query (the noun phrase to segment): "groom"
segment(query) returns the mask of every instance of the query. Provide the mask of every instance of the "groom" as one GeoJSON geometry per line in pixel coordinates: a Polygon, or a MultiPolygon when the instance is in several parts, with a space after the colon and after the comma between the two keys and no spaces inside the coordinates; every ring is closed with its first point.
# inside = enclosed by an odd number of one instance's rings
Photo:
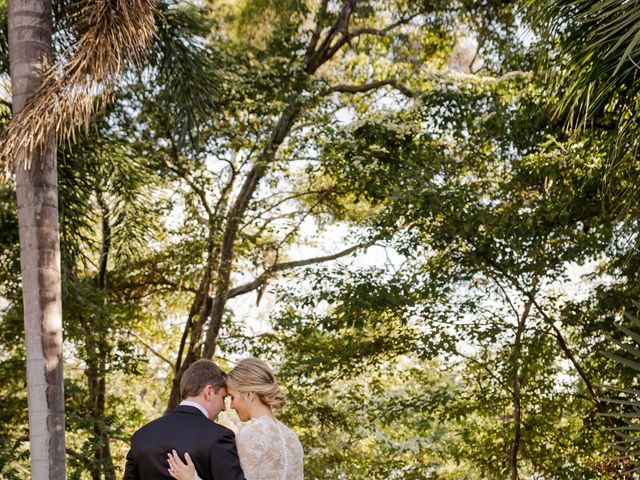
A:
{"type": "Polygon", "coordinates": [[[224,399],[227,394],[225,383],[225,373],[214,363],[207,360],[199,360],[190,366],[184,373],[180,383],[180,392],[183,400],[174,411],[145,425],[135,432],[131,440],[131,447],[126,459],[124,480],[146,480],[171,479],[168,469],[167,454],[175,449],[182,458],[188,451],[202,480],[244,480],[236,448],[234,435],[232,431],[214,422],[220,411],[225,408],[224,399]]]}

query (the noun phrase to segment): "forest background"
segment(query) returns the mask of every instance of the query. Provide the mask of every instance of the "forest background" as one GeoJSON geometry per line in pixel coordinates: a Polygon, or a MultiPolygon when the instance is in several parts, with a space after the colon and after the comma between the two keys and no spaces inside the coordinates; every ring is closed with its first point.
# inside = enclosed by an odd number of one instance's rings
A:
{"type": "MultiPolygon", "coordinates": [[[[153,14],[157,29],[143,65],[128,67],[87,129],[58,144],[63,310],[67,469],[70,479],[120,478],[131,433],[176,404],[178,380],[186,367],[203,355],[230,369],[242,356],[257,355],[272,363],[290,401],[278,417],[298,433],[305,450],[305,476],[309,479],[618,479],[629,465],[613,458],[604,386],[634,387],[638,381],[629,366],[607,357],[626,313],[636,314],[639,297],[637,116],[637,2],[558,2],[556,10],[521,1],[449,1],[161,0],[153,14]],[[599,12],[612,55],[599,57],[588,49],[603,48],[582,27],[599,12]]],[[[15,188],[9,181],[0,188],[0,479],[29,479],[29,447],[23,314],[15,188]]],[[[54,1],[54,49],[63,60],[82,30],[83,1],[54,1]]],[[[5,129],[11,117],[6,1],[0,1],[0,71],[4,82],[0,107],[0,128],[5,129]]],[[[221,421],[237,426],[232,414],[221,421]]]]}

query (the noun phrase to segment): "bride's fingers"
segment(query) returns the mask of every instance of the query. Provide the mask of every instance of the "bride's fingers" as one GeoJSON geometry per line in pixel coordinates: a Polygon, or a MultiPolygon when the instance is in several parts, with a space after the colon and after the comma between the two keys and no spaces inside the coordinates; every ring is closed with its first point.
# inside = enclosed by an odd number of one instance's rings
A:
{"type": "Polygon", "coordinates": [[[175,465],[182,465],[183,463],[178,454],[176,450],[172,450],[171,454],[172,460],[173,461],[175,465]]]}
{"type": "Polygon", "coordinates": [[[185,459],[188,467],[194,467],[194,465],[189,454],[190,453],[185,453],[185,459]]]}
{"type": "Polygon", "coordinates": [[[171,470],[175,470],[178,465],[178,462],[179,458],[178,458],[176,453],[169,452],[167,458],[168,463],[171,470]]]}
{"type": "Polygon", "coordinates": [[[175,464],[172,459],[171,454],[168,454],[167,460],[168,460],[169,467],[168,471],[171,477],[176,478],[177,478],[174,472],[175,464]]]}

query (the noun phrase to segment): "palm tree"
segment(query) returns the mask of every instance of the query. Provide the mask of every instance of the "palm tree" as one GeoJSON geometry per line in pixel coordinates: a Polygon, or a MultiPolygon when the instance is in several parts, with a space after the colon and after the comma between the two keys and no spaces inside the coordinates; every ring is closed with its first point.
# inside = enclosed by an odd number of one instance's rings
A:
{"type": "MultiPolygon", "coordinates": [[[[55,137],[50,133],[42,140],[42,146],[29,161],[33,168],[25,168],[26,158],[20,158],[15,169],[18,204],[27,364],[27,375],[32,479],[65,478],[66,472],[64,430],[64,399],[62,379],[62,326],[60,260],[55,137]]],[[[18,115],[43,82],[42,67],[52,56],[52,18],[51,1],[44,0],[37,2],[9,2],[9,46],[12,86],[12,106],[14,115],[18,115]]]]}
{"type": "Polygon", "coordinates": [[[637,77],[640,72],[640,3],[623,0],[562,0],[540,1],[532,0],[533,13],[547,40],[556,41],[558,48],[550,58],[559,102],[559,112],[568,115],[569,126],[575,128],[587,127],[599,117],[609,115],[609,119],[615,120],[622,143],[628,146],[634,144],[631,134],[638,117],[637,103],[640,98],[640,82],[637,77]]]}
{"type": "Polygon", "coordinates": [[[637,200],[640,190],[637,180],[636,160],[640,142],[640,3],[636,1],[618,0],[529,0],[529,6],[546,43],[559,48],[551,48],[548,65],[558,103],[557,114],[564,119],[570,133],[580,135],[587,129],[598,134],[608,147],[610,158],[607,184],[614,208],[623,214],[640,215],[637,200]]]}
{"type": "MultiPolygon", "coordinates": [[[[609,144],[610,152],[610,173],[608,181],[611,208],[623,211],[631,221],[632,228],[637,228],[634,223],[640,216],[638,205],[637,157],[640,141],[640,2],[623,0],[532,0],[530,4],[547,41],[556,41],[558,48],[551,57],[550,67],[558,102],[557,115],[564,117],[570,133],[580,135],[586,130],[609,144]]],[[[611,411],[603,414],[615,422],[613,429],[617,440],[613,445],[626,478],[631,478],[640,468],[640,457],[637,419],[640,418],[640,391],[633,385],[607,387],[612,398],[603,399],[611,411]]],[[[640,335],[636,332],[640,325],[638,317],[627,312],[625,316],[631,322],[629,327],[618,326],[623,340],[611,339],[618,348],[616,353],[604,353],[635,376],[640,369],[640,335]]]]}
{"type": "MultiPolygon", "coordinates": [[[[638,422],[640,418],[640,390],[634,383],[626,384],[623,378],[618,378],[618,385],[607,385],[607,393],[611,396],[602,400],[608,404],[608,412],[603,415],[613,419],[616,423],[613,429],[617,439],[612,445],[623,470],[629,479],[632,473],[640,471],[640,437],[638,433],[640,429],[638,422]]],[[[625,310],[624,315],[628,321],[627,325],[617,325],[619,339],[610,338],[613,352],[603,353],[629,374],[629,378],[633,379],[640,371],[640,335],[637,331],[640,327],[640,321],[637,316],[625,310]]],[[[639,304],[635,303],[636,310],[639,304]]]]}
{"type": "Polygon", "coordinates": [[[96,107],[96,92],[106,96],[110,88],[129,64],[139,62],[144,51],[150,44],[155,26],[155,0],[90,1],[85,3],[74,18],[77,23],[73,31],[79,36],[69,53],[67,64],[53,63],[53,17],[51,0],[34,0],[27,2],[9,1],[8,24],[13,121],[7,129],[1,152],[8,170],[14,169],[17,191],[27,368],[31,465],[31,478],[38,480],[66,478],[64,427],[64,413],[60,244],[58,212],[58,186],[56,156],[56,137],[72,140],[77,126],[87,126],[96,107]]]}

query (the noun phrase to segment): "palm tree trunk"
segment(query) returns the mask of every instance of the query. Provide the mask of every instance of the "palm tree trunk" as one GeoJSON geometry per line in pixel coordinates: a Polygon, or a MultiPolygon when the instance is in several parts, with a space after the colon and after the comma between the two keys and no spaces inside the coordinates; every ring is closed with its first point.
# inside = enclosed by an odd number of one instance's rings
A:
{"type": "MultiPolygon", "coordinates": [[[[62,352],[62,324],[57,172],[55,138],[51,133],[40,150],[34,153],[29,170],[24,167],[26,158],[18,159],[16,173],[25,330],[31,464],[31,479],[36,480],[61,480],[66,478],[62,352]]],[[[10,66],[11,70],[13,115],[17,115],[42,82],[41,74],[43,62],[50,58],[52,50],[52,0],[10,0],[8,5],[10,66]]]]}

